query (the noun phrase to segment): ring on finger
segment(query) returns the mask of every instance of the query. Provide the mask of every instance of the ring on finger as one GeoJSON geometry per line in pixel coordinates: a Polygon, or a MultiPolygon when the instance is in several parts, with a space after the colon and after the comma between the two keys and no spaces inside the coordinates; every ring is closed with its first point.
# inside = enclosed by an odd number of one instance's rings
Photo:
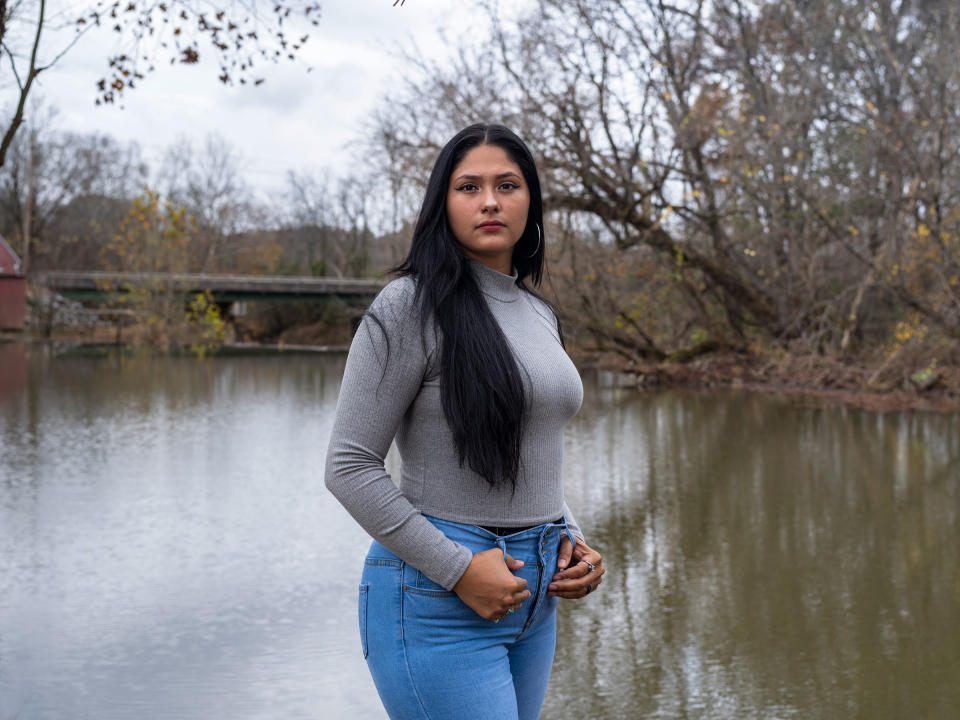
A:
{"type": "Polygon", "coordinates": [[[591,573],[595,572],[596,566],[588,561],[584,560],[581,562],[583,562],[587,565],[589,569],[589,573],[591,573]]]}
{"type": "Polygon", "coordinates": [[[592,588],[591,584],[588,584],[586,588],[586,594],[589,595],[592,590],[592,588]]]}

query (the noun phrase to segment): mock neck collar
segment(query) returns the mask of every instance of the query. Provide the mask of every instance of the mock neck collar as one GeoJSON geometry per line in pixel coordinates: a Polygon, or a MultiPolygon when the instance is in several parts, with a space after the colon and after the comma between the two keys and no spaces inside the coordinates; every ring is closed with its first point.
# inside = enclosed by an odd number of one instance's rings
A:
{"type": "Polygon", "coordinates": [[[518,273],[515,267],[511,268],[511,275],[506,275],[472,259],[468,258],[468,263],[483,293],[496,299],[506,302],[516,301],[520,294],[520,289],[517,283],[518,279],[518,273]]]}

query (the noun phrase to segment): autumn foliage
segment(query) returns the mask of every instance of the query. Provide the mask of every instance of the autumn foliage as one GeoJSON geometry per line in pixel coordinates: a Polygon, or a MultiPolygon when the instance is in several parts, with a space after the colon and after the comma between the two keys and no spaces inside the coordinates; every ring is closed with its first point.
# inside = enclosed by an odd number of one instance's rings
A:
{"type": "Polygon", "coordinates": [[[103,268],[133,274],[120,287],[108,282],[101,283],[101,291],[113,294],[113,306],[129,313],[137,329],[134,340],[165,348],[200,338],[198,346],[205,349],[219,334],[222,342],[222,323],[208,296],[202,295],[193,299],[186,308],[183,296],[169,291],[166,275],[189,272],[196,266],[192,253],[192,242],[197,233],[195,222],[184,209],[161,201],[158,193],[148,190],[133,201],[129,212],[103,249],[103,268]]]}

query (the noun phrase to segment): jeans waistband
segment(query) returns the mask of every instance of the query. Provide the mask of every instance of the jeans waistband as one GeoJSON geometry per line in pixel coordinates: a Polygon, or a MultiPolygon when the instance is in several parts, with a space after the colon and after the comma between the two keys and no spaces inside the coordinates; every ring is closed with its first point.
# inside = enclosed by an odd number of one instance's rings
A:
{"type": "Polygon", "coordinates": [[[504,540],[519,541],[539,537],[544,530],[551,527],[558,527],[570,540],[572,544],[576,545],[576,540],[563,518],[535,525],[525,528],[499,528],[474,525],[445,520],[427,515],[423,516],[442,531],[446,527],[445,535],[463,543],[464,533],[482,541],[491,541],[505,551],[504,540]],[[498,529],[509,532],[502,534],[494,531],[498,529]]]}
{"type": "Polygon", "coordinates": [[[497,536],[507,536],[540,527],[546,524],[560,524],[564,521],[562,517],[555,520],[544,523],[540,523],[519,527],[494,526],[482,525],[477,526],[497,536]]]}

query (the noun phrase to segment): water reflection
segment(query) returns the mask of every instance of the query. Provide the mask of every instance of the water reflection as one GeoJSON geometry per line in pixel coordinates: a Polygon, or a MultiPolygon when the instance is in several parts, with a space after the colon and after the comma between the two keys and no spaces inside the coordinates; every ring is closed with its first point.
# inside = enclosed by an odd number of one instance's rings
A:
{"type": "Polygon", "coordinates": [[[6,342],[0,341],[0,407],[17,399],[26,387],[26,346],[19,342],[6,342]]]}
{"type": "Polygon", "coordinates": [[[364,535],[322,488],[323,456],[343,358],[229,358],[206,361],[133,357],[55,357],[39,350],[29,356],[25,411],[0,418],[0,718],[252,718],[315,717],[318,706],[340,707],[344,717],[379,718],[351,625],[355,579],[343,567],[360,567],[364,535]]]}
{"type": "Polygon", "coordinates": [[[584,521],[610,567],[603,590],[589,607],[564,606],[556,668],[546,717],[778,718],[835,717],[857,718],[952,717],[960,694],[960,631],[955,623],[960,593],[957,469],[960,452],[959,417],[795,408],[788,402],[760,396],[634,395],[615,390],[600,393],[577,421],[568,441],[570,502],[586,510],[584,521]]]}
{"type": "MultiPolygon", "coordinates": [[[[366,537],[322,487],[323,458],[343,357],[281,356],[184,359],[139,356],[64,357],[40,347],[0,346],[0,720],[171,718],[383,718],[360,654],[355,628],[355,593],[366,537]]],[[[954,718],[960,697],[960,582],[957,468],[960,464],[960,416],[801,408],[783,399],[750,395],[640,394],[588,377],[587,400],[567,433],[567,496],[591,542],[603,551],[609,569],[602,589],[583,603],[561,603],[559,651],[544,718],[954,718]]]]}

